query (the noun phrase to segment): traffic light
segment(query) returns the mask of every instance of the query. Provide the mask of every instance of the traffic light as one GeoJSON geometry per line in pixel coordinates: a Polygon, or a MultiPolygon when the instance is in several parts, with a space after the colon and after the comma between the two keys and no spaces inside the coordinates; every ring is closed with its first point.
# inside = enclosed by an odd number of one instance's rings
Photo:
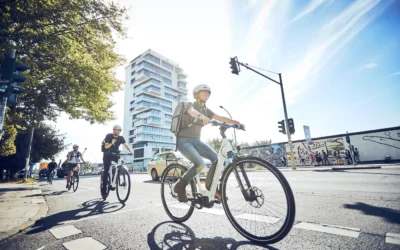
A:
{"type": "Polygon", "coordinates": [[[290,134],[294,134],[295,133],[295,129],[294,122],[292,118],[290,118],[289,120],[288,118],[288,123],[290,134]]]}
{"type": "Polygon", "coordinates": [[[9,55],[5,57],[5,58],[1,65],[2,69],[1,79],[0,84],[0,94],[8,98],[7,100],[7,104],[16,103],[18,94],[20,94],[26,90],[18,86],[27,79],[22,73],[30,68],[26,65],[21,63],[16,62],[15,55],[15,51],[11,51],[9,55]]]}
{"type": "Polygon", "coordinates": [[[277,123],[279,124],[278,128],[280,129],[279,132],[285,134],[286,134],[285,121],[283,120],[277,123]]]}
{"type": "Polygon", "coordinates": [[[346,135],[346,141],[349,145],[350,143],[350,139],[349,135],[346,135]]]}
{"type": "Polygon", "coordinates": [[[237,74],[238,76],[239,72],[237,61],[237,57],[233,57],[235,58],[230,58],[230,63],[231,67],[229,67],[233,70],[232,71],[231,70],[232,74],[237,74]]]}

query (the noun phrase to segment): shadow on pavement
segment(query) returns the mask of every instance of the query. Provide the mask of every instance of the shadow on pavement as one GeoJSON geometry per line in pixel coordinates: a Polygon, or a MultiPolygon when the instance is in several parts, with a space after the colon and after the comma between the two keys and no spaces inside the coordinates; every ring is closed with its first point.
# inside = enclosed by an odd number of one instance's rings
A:
{"type": "Polygon", "coordinates": [[[102,214],[110,213],[115,212],[126,206],[118,202],[112,203],[107,202],[100,199],[90,200],[85,202],[77,209],[72,210],[64,211],[50,215],[42,219],[35,222],[30,231],[27,232],[27,234],[35,234],[49,229],[60,224],[65,221],[76,220],[102,214]]]}
{"type": "Polygon", "coordinates": [[[65,193],[69,193],[69,191],[67,190],[64,190],[60,191],[53,191],[53,192],[48,194],[44,194],[44,196],[52,196],[61,195],[65,193]]]}
{"type": "Polygon", "coordinates": [[[0,186],[0,194],[3,193],[13,191],[19,191],[32,190],[32,188],[30,187],[23,187],[7,188],[1,188],[0,186]]]}
{"type": "Polygon", "coordinates": [[[253,243],[249,241],[239,241],[239,242],[232,238],[224,238],[220,237],[208,238],[197,238],[192,230],[187,226],[183,224],[176,223],[172,221],[167,221],[159,224],[154,227],[152,231],[148,234],[147,239],[148,245],[150,249],[155,250],[160,250],[171,249],[175,250],[188,249],[192,249],[213,250],[217,249],[221,250],[225,249],[234,250],[240,247],[245,246],[249,247],[254,246],[264,247],[266,249],[278,249],[270,246],[261,246],[253,243]]]}
{"type": "Polygon", "coordinates": [[[367,204],[359,202],[355,204],[344,204],[343,207],[349,209],[358,210],[362,212],[367,215],[377,216],[382,218],[386,221],[390,223],[400,223],[400,211],[388,208],[374,206],[367,204]]]}

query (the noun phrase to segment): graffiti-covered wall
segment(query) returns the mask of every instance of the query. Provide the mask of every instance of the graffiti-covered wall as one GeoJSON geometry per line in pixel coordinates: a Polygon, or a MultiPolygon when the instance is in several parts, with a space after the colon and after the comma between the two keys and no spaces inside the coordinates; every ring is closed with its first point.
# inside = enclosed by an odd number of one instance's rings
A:
{"type": "MultiPolygon", "coordinates": [[[[392,160],[400,161],[400,127],[392,128],[353,133],[349,133],[351,143],[359,152],[361,162],[375,162],[384,161],[386,156],[390,156],[392,160]]],[[[307,145],[305,140],[293,142],[295,165],[300,165],[300,154],[303,153],[306,165],[310,165],[310,152],[318,153],[322,153],[322,150],[328,152],[330,164],[334,162],[333,151],[338,150],[343,158],[345,149],[349,149],[349,146],[346,141],[346,134],[339,135],[321,138],[312,138],[312,145],[307,145]]],[[[277,167],[284,165],[284,157],[289,160],[289,166],[290,164],[290,151],[288,143],[279,143],[263,146],[244,148],[242,152],[263,158],[270,162],[277,167]]]]}
{"type": "Polygon", "coordinates": [[[272,145],[268,145],[256,147],[246,148],[244,148],[241,152],[245,154],[251,154],[249,155],[260,157],[266,160],[271,163],[276,167],[280,167],[285,165],[283,156],[286,154],[285,149],[285,144],[274,144],[272,145]]]}
{"type": "MultiPolygon", "coordinates": [[[[319,139],[313,140],[311,145],[307,145],[306,141],[297,142],[293,143],[294,147],[294,154],[295,164],[300,165],[300,154],[303,153],[306,164],[310,164],[310,156],[311,152],[315,153],[322,153],[322,151],[328,152],[328,158],[330,162],[333,162],[333,151],[338,150],[342,154],[344,154],[345,145],[344,144],[344,137],[337,137],[335,138],[323,139],[319,139]]],[[[290,152],[289,145],[285,144],[287,154],[289,159],[290,152]]]]}
{"type": "Polygon", "coordinates": [[[350,135],[351,143],[354,147],[358,149],[360,156],[360,161],[375,161],[384,160],[386,155],[390,156],[394,160],[400,160],[400,129],[387,131],[377,132],[362,134],[350,135]]]}

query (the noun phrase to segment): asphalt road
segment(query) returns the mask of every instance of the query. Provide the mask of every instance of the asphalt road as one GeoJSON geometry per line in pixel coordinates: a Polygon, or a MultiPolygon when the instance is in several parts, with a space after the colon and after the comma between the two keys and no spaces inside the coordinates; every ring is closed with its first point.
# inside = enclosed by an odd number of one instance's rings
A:
{"type": "Polygon", "coordinates": [[[295,225],[287,237],[278,243],[268,246],[257,246],[248,241],[235,230],[223,212],[221,204],[211,209],[196,210],[190,219],[182,224],[173,223],[166,214],[161,203],[160,192],[160,183],[151,181],[150,176],[141,174],[131,175],[132,185],[130,198],[125,205],[119,203],[113,191],[105,202],[101,198],[99,188],[99,176],[87,176],[81,177],[79,189],[74,193],[65,189],[65,180],[55,180],[52,186],[43,181],[40,184],[49,208],[48,216],[31,228],[0,242],[0,249],[78,249],[74,244],[84,249],[169,249],[400,249],[400,229],[400,166],[379,169],[336,171],[327,170],[311,171],[283,171],[293,190],[296,202],[296,212],[295,225]]]}

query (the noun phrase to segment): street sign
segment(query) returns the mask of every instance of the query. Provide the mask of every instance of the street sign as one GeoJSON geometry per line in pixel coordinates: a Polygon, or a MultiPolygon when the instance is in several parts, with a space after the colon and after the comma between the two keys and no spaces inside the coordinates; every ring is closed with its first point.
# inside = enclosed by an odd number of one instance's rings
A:
{"type": "Polygon", "coordinates": [[[309,126],[304,125],[303,128],[304,126],[304,131],[306,140],[308,144],[311,144],[311,137],[310,130],[309,126]]]}

